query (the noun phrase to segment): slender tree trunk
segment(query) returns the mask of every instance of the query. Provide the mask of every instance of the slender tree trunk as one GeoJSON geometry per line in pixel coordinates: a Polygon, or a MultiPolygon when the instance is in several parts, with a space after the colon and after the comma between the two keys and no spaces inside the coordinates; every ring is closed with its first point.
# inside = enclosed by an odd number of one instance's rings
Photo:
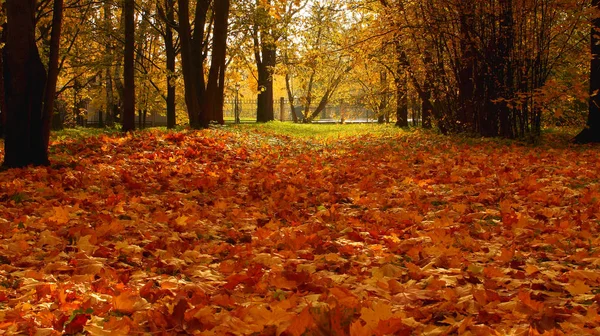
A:
{"type": "Polygon", "coordinates": [[[42,106],[47,75],[36,45],[34,20],[36,4],[36,0],[6,0],[7,18],[7,34],[4,65],[5,88],[7,111],[4,167],[23,167],[31,164],[38,165],[45,165],[49,164],[47,149],[47,142],[44,138],[42,106]]]}
{"type": "MultiPolygon", "coordinates": [[[[4,73],[2,72],[0,76],[0,138],[4,138],[5,134],[6,123],[7,109],[6,105],[5,88],[5,82],[4,73]]],[[[1,44],[2,42],[2,47],[0,47],[0,70],[4,69],[4,59],[5,49],[4,45],[6,44],[6,23],[2,25],[3,29],[0,39],[1,44]]]]}
{"type": "MultiPolygon", "coordinates": [[[[108,38],[105,47],[105,52],[110,63],[106,67],[105,82],[106,88],[106,125],[109,127],[114,127],[115,106],[113,92],[112,64],[112,47],[111,43],[108,38]]],[[[112,12],[111,5],[109,1],[105,1],[104,6],[104,11],[105,29],[109,30],[112,25],[112,12]]]]}
{"type": "Polygon", "coordinates": [[[45,91],[43,114],[43,134],[44,146],[48,148],[53,115],[55,111],[54,111],[57,83],[59,72],[59,64],[60,44],[63,16],[63,0],[54,0],[52,26],[50,45],[50,50],[48,64],[48,73],[45,91]]]}
{"type": "MultiPolygon", "coordinates": [[[[600,34],[600,17],[595,17],[592,22],[591,41],[591,50],[592,58],[590,66],[590,94],[588,118],[587,123],[587,127],[580,132],[574,139],[574,143],[596,143],[600,142],[600,58],[600,40],[597,35],[600,34]]],[[[592,0],[592,6],[597,10],[596,14],[600,14],[600,0],[592,0]]]]}
{"type": "Polygon", "coordinates": [[[125,132],[135,131],[135,79],[134,68],[135,46],[135,0],[124,0],[124,5],[123,9],[125,18],[125,39],[124,62],[124,75],[123,128],[124,133],[125,132]]]}
{"type": "Polygon", "coordinates": [[[499,115],[499,135],[505,138],[514,138],[515,134],[512,128],[512,112],[507,101],[513,98],[513,85],[512,60],[511,56],[513,51],[514,38],[513,4],[512,0],[499,0],[502,13],[501,12],[500,23],[498,54],[499,59],[498,74],[498,80],[501,84],[501,94],[500,98],[505,99],[498,103],[497,107],[499,115]]]}
{"type": "Polygon", "coordinates": [[[473,4],[467,0],[462,0],[460,4],[461,11],[460,16],[460,23],[461,49],[460,66],[458,78],[459,83],[459,109],[458,114],[459,130],[468,130],[473,131],[475,114],[474,103],[474,69],[475,55],[472,38],[473,20],[474,16],[473,11],[473,4]]]}
{"type": "Polygon", "coordinates": [[[396,98],[397,102],[396,107],[396,122],[395,126],[400,127],[408,127],[408,102],[407,81],[406,77],[407,65],[407,58],[406,54],[402,49],[400,42],[396,40],[396,52],[397,61],[396,72],[394,79],[396,90],[396,98]]]}
{"type": "Polygon", "coordinates": [[[174,44],[173,31],[172,27],[170,26],[171,22],[174,22],[174,0],[166,0],[166,15],[168,21],[166,25],[165,39],[167,74],[167,97],[166,101],[167,105],[167,128],[171,129],[176,127],[176,96],[175,77],[176,53],[174,44]]]}
{"type": "Polygon", "coordinates": [[[294,96],[292,91],[291,78],[291,77],[288,71],[285,76],[286,86],[286,90],[288,98],[288,101],[292,118],[292,119],[294,123],[298,123],[298,118],[295,112],[295,108],[294,103],[295,105],[294,99],[295,101],[294,96]]]}
{"type": "Polygon", "coordinates": [[[433,79],[431,75],[432,69],[432,57],[430,51],[426,50],[424,57],[424,61],[426,69],[426,78],[423,84],[422,89],[422,95],[421,93],[422,103],[421,107],[422,109],[422,127],[428,129],[432,128],[432,118],[434,106],[431,101],[432,96],[431,89],[432,86],[431,83],[433,79]]]}

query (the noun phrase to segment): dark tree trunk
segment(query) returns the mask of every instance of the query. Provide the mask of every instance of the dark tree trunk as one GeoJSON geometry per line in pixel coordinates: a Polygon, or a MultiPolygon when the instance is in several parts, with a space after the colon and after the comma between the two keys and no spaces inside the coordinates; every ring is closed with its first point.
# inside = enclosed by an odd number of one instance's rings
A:
{"type": "Polygon", "coordinates": [[[460,26],[461,46],[460,66],[458,78],[459,90],[459,98],[458,123],[459,121],[458,129],[464,131],[474,131],[474,120],[475,116],[474,101],[474,93],[475,87],[474,83],[475,53],[472,38],[473,20],[474,16],[473,11],[473,5],[470,1],[462,0],[461,3],[460,26]]]}
{"type": "Polygon", "coordinates": [[[43,132],[44,146],[48,149],[52,119],[55,112],[55,103],[57,82],[59,73],[59,62],[60,44],[63,16],[63,0],[54,0],[51,38],[50,41],[50,50],[48,64],[48,73],[45,91],[43,114],[43,132]]]}
{"type": "Polygon", "coordinates": [[[408,105],[406,85],[406,78],[400,78],[395,80],[396,92],[397,105],[396,103],[396,121],[395,126],[400,127],[409,127],[408,120],[408,105]]]}
{"type": "Polygon", "coordinates": [[[326,90],[314,111],[311,113],[306,113],[304,117],[304,122],[309,123],[313,121],[316,117],[324,111],[328,104],[330,100],[338,88],[345,76],[351,69],[351,67],[347,67],[343,72],[338,74],[332,81],[326,89],[326,90]]]}
{"type": "Polygon", "coordinates": [[[227,44],[228,26],[229,8],[230,4],[229,0],[220,0],[215,2],[214,7],[214,19],[213,44],[211,62],[206,90],[206,95],[203,104],[204,114],[212,121],[216,121],[224,124],[223,115],[224,74],[226,70],[226,58],[227,44]]]}
{"type": "Polygon", "coordinates": [[[176,52],[174,42],[173,31],[171,24],[174,20],[174,0],[166,0],[166,16],[168,21],[166,25],[165,38],[167,77],[167,97],[166,101],[167,107],[167,128],[172,129],[176,127],[176,99],[175,74],[176,52]]]}
{"type": "Polygon", "coordinates": [[[7,32],[4,66],[5,89],[7,110],[4,167],[23,167],[31,164],[36,165],[49,165],[47,142],[44,138],[44,126],[42,109],[47,75],[36,45],[34,20],[36,4],[36,0],[6,0],[7,18],[7,32]]]}
{"type": "Polygon", "coordinates": [[[289,73],[286,73],[285,79],[286,81],[286,90],[288,98],[289,107],[290,107],[291,116],[294,123],[298,123],[298,118],[295,112],[294,101],[294,96],[292,91],[291,80],[289,73]]]}
{"type": "MultiPolygon", "coordinates": [[[[600,142],[600,68],[600,40],[597,35],[600,34],[600,17],[595,17],[592,22],[591,41],[591,51],[592,57],[590,69],[590,97],[587,127],[578,134],[574,139],[574,143],[596,143],[600,142]]],[[[600,0],[592,0],[592,6],[600,12],[600,0]]]]}
{"type": "Polygon", "coordinates": [[[273,70],[276,65],[276,47],[273,45],[266,42],[261,42],[264,44],[261,46],[262,54],[262,60],[257,64],[258,76],[258,84],[259,92],[257,102],[257,122],[266,122],[274,120],[273,85],[273,70]]]}
{"type": "MultiPolygon", "coordinates": [[[[112,66],[112,46],[110,41],[107,41],[105,47],[105,52],[109,60],[109,64],[106,68],[106,76],[105,80],[106,90],[106,125],[109,127],[114,127],[115,105],[114,100],[113,89],[112,66]]],[[[108,30],[112,25],[112,13],[111,6],[110,2],[106,1],[104,5],[104,12],[105,28],[108,30]]]]}
{"type": "Polygon", "coordinates": [[[506,138],[514,138],[515,135],[512,126],[512,119],[511,108],[509,107],[508,100],[513,98],[513,85],[512,60],[511,56],[513,51],[514,39],[513,5],[512,0],[500,0],[501,11],[500,24],[498,54],[499,59],[498,66],[498,82],[501,83],[500,98],[505,99],[498,103],[497,106],[499,117],[499,135],[506,138]]]}
{"type": "Polygon", "coordinates": [[[123,125],[123,132],[135,131],[135,80],[134,67],[135,45],[135,0],[124,0],[123,8],[125,19],[125,39],[124,62],[124,88],[123,111],[122,121],[123,125]]]}
{"type": "Polygon", "coordinates": [[[430,51],[425,51],[424,61],[426,68],[426,78],[424,83],[423,83],[421,96],[422,102],[421,106],[422,110],[422,127],[428,129],[432,128],[432,120],[433,111],[434,107],[431,101],[432,95],[431,91],[432,75],[431,77],[432,57],[430,51]]]}
{"type": "Polygon", "coordinates": [[[378,109],[377,120],[378,124],[382,124],[386,123],[386,119],[388,107],[388,93],[387,72],[382,70],[380,73],[380,88],[381,90],[380,95],[380,99],[378,109]]]}
{"type": "Polygon", "coordinates": [[[396,71],[394,79],[396,90],[396,122],[395,126],[400,127],[408,127],[408,99],[407,76],[406,74],[407,70],[407,56],[401,45],[401,41],[395,41],[396,55],[397,60],[396,71]]]}
{"type": "MultiPolygon", "coordinates": [[[[1,73],[0,78],[0,138],[4,138],[5,134],[6,118],[7,112],[5,94],[5,82],[4,75],[5,74],[1,73]]],[[[2,24],[3,30],[1,35],[0,40],[3,46],[0,49],[0,69],[4,68],[3,64],[4,62],[5,47],[4,46],[6,42],[6,24],[2,24]]]]}
{"type": "Polygon", "coordinates": [[[184,80],[186,105],[189,117],[190,127],[196,128],[208,127],[208,117],[203,113],[202,102],[205,94],[204,71],[203,65],[204,61],[203,47],[204,29],[206,21],[206,17],[210,4],[210,0],[201,0],[197,2],[195,14],[193,36],[190,21],[189,0],[178,0],[179,8],[179,33],[181,44],[182,71],[184,80]]]}
{"type": "Polygon", "coordinates": [[[200,111],[200,103],[199,98],[196,94],[196,80],[194,79],[192,47],[189,18],[189,0],[178,0],[179,8],[179,32],[181,44],[181,55],[183,79],[184,79],[185,99],[190,126],[193,128],[200,128],[200,123],[199,119],[200,111]]]}

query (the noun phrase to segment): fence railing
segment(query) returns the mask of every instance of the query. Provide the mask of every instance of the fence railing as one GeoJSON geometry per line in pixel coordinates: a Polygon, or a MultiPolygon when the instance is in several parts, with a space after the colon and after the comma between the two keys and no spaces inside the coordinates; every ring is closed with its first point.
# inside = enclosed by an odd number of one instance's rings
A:
{"type": "MultiPolygon", "coordinates": [[[[371,109],[364,105],[356,105],[340,103],[330,104],[315,118],[315,121],[351,121],[370,122],[377,119],[376,113],[371,109]]],[[[256,121],[257,101],[254,99],[226,99],[224,102],[224,117],[226,121],[235,120],[236,112],[236,106],[239,113],[239,117],[241,121],[256,121]]],[[[274,100],[274,116],[275,120],[286,121],[293,121],[292,111],[288,100],[282,99],[274,100]]],[[[294,104],[294,112],[299,120],[302,120],[305,112],[305,106],[298,104],[294,104]]],[[[311,106],[309,113],[313,111],[316,106],[311,106]]]]}
{"type": "MultiPolygon", "coordinates": [[[[341,103],[333,103],[326,106],[324,110],[313,120],[317,122],[374,122],[377,118],[376,112],[364,105],[349,104],[341,103]]],[[[241,99],[229,98],[224,101],[224,118],[227,123],[235,122],[237,110],[240,122],[255,122],[257,117],[257,99],[241,99]]],[[[282,121],[293,121],[292,111],[288,100],[282,99],[278,99],[274,101],[274,119],[282,121]]],[[[146,118],[144,127],[166,126],[166,116],[158,113],[149,113],[146,118]]],[[[86,117],[76,124],[86,127],[99,127],[99,116],[97,111],[88,111],[87,119],[86,117]]],[[[294,111],[298,120],[302,121],[306,110],[304,106],[300,104],[294,104],[294,111]]],[[[140,121],[138,115],[136,115],[136,128],[140,121]]],[[[311,106],[309,113],[313,111],[316,106],[311,106]]]]}

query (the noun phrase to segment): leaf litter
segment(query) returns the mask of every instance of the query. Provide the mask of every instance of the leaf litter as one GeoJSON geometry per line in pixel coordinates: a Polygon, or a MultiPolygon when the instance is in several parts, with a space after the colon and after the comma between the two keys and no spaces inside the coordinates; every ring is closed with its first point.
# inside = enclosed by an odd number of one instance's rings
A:
{"type": "Polygon", "coordinates": [[[600,333],[599,160],[596,147],[570,148],[530,147],[486,141],[463,142],[426,133],[369,134],[322,141],[257,132],[214,129],[176,132],[150,131],[128,136],[101,135],[74,141],[59,139],[53,143],[55,167],[3,171],[0,178],[0,334],[60,335],[64,334],[115,335],[143,334],[262,335],[580,335],[600,333]]]}

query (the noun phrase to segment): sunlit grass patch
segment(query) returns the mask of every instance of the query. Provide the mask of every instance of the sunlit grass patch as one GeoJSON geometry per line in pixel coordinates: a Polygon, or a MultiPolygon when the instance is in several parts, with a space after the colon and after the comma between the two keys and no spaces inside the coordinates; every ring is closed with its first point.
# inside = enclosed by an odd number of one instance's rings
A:
{"type": "Polygon", "coordinates": [[[317,123],[309,124],[298,124],[287,122],[282,122],[274,121],[269,123],[259,124],[245,124],[233,126],[241,129],[262,132],[270,134],[322,140],[332,140],[358,136],[367,135],[376,135],[380,136],[393,135],[404,132],[406,132],[401,129],[396,128],[392,125],[368,124],[321,124],[317,123]]]}

